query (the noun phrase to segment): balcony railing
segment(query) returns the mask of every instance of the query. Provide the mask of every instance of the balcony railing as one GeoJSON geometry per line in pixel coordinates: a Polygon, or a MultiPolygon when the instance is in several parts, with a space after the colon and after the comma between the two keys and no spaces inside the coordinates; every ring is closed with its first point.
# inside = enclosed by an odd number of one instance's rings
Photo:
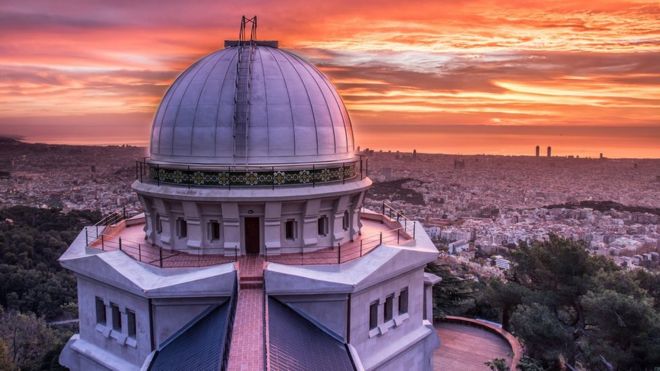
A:
{"type": "Polygon", "coordinates": [[[247,165],[233,166],[191,165],[162,164],[151,162],[147,159],[136,161],[135,170],[136,180],[146,183],[192,187],[213,187],[217,188],[248,187],[277,187],[303,185],[315,187],[317,185],[335,183],[343,183],[350,180],[363,179],[368,175],[368,158],[360,156],[358,160],[329,164],[304,164],[281,166],[253,166],[247,165]]]}
{"type": "MultiPolygon", "coordinates": [[[[201,267],[238,261],[239,249],[233,249],[231,255],[226,255],[227,248],[210,248],[182,250],[167,250],[147,241],[138,241],[126,239],[122,234],[125,228],[144,223],[139,219],[131,219],[123,212],[115,212],[105,217],[93,226],[85,227],[86,246],[104,251],[121,251],[134,260],[162,268],[189,267],[201,267]]],[[[275,255],[266,248],[263,254],[265,261],[284,264],[298,265],[341,264],[364,256],[383,244],[388,245],[400,245],[415,240],[416,222],[410,220],[388,203],[383,203],[381,214],[366,211],[361,213],[361,220],[379,224],[378,232],[363,236],[359,236],[355,240],[319,249],[285,247],[281,249],[282,253],[275,255]]]]}

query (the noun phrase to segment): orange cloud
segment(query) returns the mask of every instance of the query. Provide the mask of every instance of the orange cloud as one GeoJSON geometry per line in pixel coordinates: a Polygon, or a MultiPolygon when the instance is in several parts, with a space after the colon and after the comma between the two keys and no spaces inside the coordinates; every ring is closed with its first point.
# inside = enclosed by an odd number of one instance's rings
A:
{"type": "MultiPolygon", "coordinates": [[[[457,124],[468,125],[484,134],[488,125],[537,128],[553,125],[560,127],[592,127],[594,139],[604,127],[660,127],[660,5],[653,1],[596,1],[554,4],[543,1],[506,0],[495,4],[490,1],[354,1],[342,0],[313,4],[304,0],[259,1],[237,4],[204,0],[188,3],[148,0],[137,3],[121,0],[110,5],[100,0],[74,0],[64,3],[32,0],[0,4],[0,133],[16,130],[21,120],[52,119],[55,127],[68,121],[82,126],[85,118],[107,115],[130,117],[129,121],[146,128],[163,92],[180,71],[200,57],[220,47],[224,39],[235,38],[240,14],[259,14],[259,38],[280,40],[281,45],[309,58],[333,79],[350,110],[359,135],[362,127],[381,127],[378,142],[366,137],[357,139],[372,146],[397,142],[384,137],[394,126],[419,125],[425,129],[457,124]]],[[[642,146],[637,156],[660,156],[660,139],[655,137],[655,146],[642,146]]],[[[23,135],[34,136],[35,125],[26,125],[23,135]]],[[[472,146],[463,135],[463,148],[472,146]]]]}

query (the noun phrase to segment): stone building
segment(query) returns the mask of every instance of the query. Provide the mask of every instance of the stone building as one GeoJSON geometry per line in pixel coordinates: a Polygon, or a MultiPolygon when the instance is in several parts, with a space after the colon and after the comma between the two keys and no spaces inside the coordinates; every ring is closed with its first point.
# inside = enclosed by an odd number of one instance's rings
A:
{"type": "Polygon", "coordinates": [[[195,62],[176,79],[163,98],[154,118],[149,158],[136,164],[136,180],[133,185],[145,212],[133,217],[114,213],[94,226],[86,227],[59,260],[63,266],[77,275],[81,332],[70,339],[60,357],[61,364],[74,370],[215,370],[219,369],[270,370],[429,370],[438,341],[430,321],[432,316],[431,286],[439,279],[424,272],[425,264],[435,260],[438,252],[420,224],[410,220],[386,204],[378,211],[364,210],[363,201],[370,184],[364,160],[356,154],[350,117],[335,87],[316,67],[292,53],[278,48],[277,42],[243,38],[195,62]]]}

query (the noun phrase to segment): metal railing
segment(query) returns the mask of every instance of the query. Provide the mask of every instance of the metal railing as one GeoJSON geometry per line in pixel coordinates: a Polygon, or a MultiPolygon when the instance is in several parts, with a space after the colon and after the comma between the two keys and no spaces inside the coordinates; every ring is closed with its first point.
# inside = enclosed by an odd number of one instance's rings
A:
{"type": "Polygon", "coordinates": [[[413,238],[414,240],[416,236],[415,231],[416,222],[412,220],[405,216],[403,212],[399,210],[394,208],[389,202],[384,201],[382,204],[382,215],[386,216],[392,221],[396,221],[403,229],[403,231],[413,238]]]}
{"type": "MultiPolygon", "coordinates": [[[[113,251],[118,250],[123,252],[134,260],[162,268],[183,267],[201,267],[238,261],[239,249],[233,249],[233,254],[226,255],[227,249],[221,247],[217,248],[206,248],[182,250],[166,250],[148,241],[134,241],[123,238],[120,234],[130,221],[124,211],[109,214],[94,225],[89,227],[85,227],[86,246],[104,251],[113,251]]],[[[282,247],[280,254],[274,255],[265,248],[263,255],[266,261],[285,264],[298,265],[341,264],[362,257],[382,245],[399,245],[415,239],[416,222],[409,219],[400,211],[394,208],[388,203],[384,202],[382,206],[382,215],[372,214],[380,218],[381,224],[393,226],[377,233],[366,236],[360,236],[355,240],[343,244],[339,242],[328,247],[319,249],[313,249],[302,247],[282,247]]]]}
{"type": "Polygon", "coordinates": [[[188,187],[203,187],[226,188],[256,187],[271,188],[293,186],[314,186],[323,184],[344,183],[351,180],[362,179],[368,176],[368,158],[359,154],[358,159],[337,163],[328,164],[308,163],[282,166],[278,165],[269,166],[259,165],[238,165],[234,166],[202,164],[195,165],[163,164],[152,162],[148,157],[135,162],[135,179],[142,183],[149,183],[159,185],[164,184],[188,187]]]}
{"type": "Polygon", "coordinates": [[[415,239],[415,234],[416,222],[409,219],[400,211],[393,208],[388,203],[383,203],[383,212],[381,223],[398,223],[398,227],[390,228],[377,233],[366,236],[360,236],[357,240],[349,242],[343,244],[339,243],[330,247],[319,249],[313,249],[302,247],[293,248],[291,247],[282,247],[283,252],[277,255],[269,254],[268,249],[264,249],[264,258],[266,261],[284,264],[299,265],[338,264],[347,262],[364,256],[383,244],[388,245],[399,245],[415,239]],[[388,220],[384,220],[387,216],[388,220]]]}
{"type": "Polygon", "coordinates": [[[233,255],[228,256],[224,255],[225,248],[205,248],[197,250],[166,250],[148,241],[139,242],[126,239],[117,234],[124,228],[128,219],[125,213],[113,212],[90,227],[85,227],[86,246],[104,251],[121,251],[134,260],[162,268],[179,267],[198,267],[238,261],[238,253],[235,248],[233,255]]]}

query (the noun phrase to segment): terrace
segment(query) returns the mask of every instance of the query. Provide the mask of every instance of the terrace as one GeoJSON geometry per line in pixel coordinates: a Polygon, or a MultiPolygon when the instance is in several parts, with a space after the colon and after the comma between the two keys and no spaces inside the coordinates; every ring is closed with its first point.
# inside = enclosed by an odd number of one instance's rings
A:
{"type": "MultiPolygon", "coordinates": [[[[107,217],[96,225],[85,228],[86,247],[106,251],[122,251],[134,260],[162,268],[202,267],[235,262],[242,260],[235,250],[233,255],[226,255],[226,250],[219,248],[207,248],[180,250],[170,250],[151,243],[145,239],[145,222],[143,214],[128,218],[118,212],[107,217]]],[[[298,248],[288,248],[286,252],[277,255],[269,254],[267,249],[263,249],[261,257],[264,261],[293,265],[340,264],[362,257],[382,245],[399,245],[408,244],[415,239],[415,222],[411,221],[387,204],[383,204],[382,214],[364,209],[360,214],[361,232],[355,240],[320,249],[298,248]]]]}

